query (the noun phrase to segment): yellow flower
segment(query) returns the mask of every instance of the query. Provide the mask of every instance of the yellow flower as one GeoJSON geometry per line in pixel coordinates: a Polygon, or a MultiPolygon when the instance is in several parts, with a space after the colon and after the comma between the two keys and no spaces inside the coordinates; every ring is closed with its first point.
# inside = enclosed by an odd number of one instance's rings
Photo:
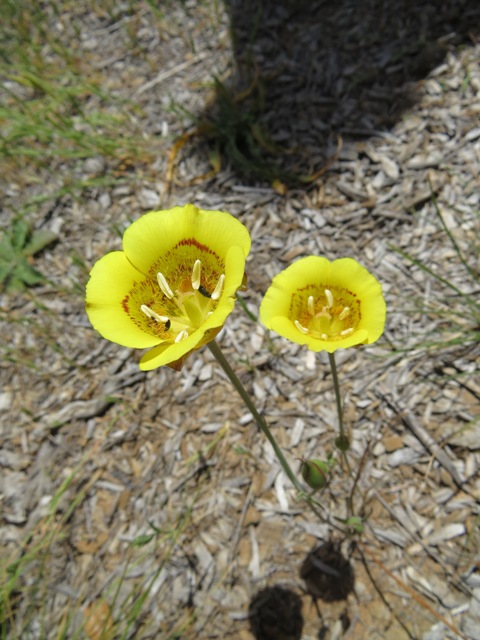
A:
{"type": "Polygon", "coordinates": [[[332,354],[336,349],[371,343],[377,340],[384,331],[386,308],[380,283],[363,267],[352,258],[343,258],[331,262],[324,257],[310,256],[299,260],[274,277],[260,306],[260,319],[267,328],[294,342],[303,345],[316,352],[324,350],[332,354]]]}
{"type": "Polygon", "coordinates": [[[123,236],[123,250],[107,254],[93,266],[86,291],[86,310],[93,327],[104,337],[123,346],[134,348],[151,348],[141,359],[140,368],[147,371],[166,364],[179,370],[189,354],[214,338],[233,309],[236,291],[245,283],[245,261],[250,249],[251,241],[247,228],[231,215],[225,212],[200,210],[192,204],[167,210],[147,213],[128,227],[123,236]]]}

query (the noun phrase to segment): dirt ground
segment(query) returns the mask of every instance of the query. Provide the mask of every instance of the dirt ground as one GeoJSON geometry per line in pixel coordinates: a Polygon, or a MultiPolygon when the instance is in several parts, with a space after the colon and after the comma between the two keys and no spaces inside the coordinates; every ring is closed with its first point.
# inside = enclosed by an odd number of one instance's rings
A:
{"type": "Polygon", "coordinates": [[[480,639],[479,425],[479,381],[480,11],[477,1],[396,2],[394,8],[379,0],[253,2],[249,1],[160,3],[161,19],[148,2],[117,4],[117,13],[65,3],[65,11],[49,13],[51,31],[69,45],[86,71],[100,75],[106,91],[136,104],[130,119],[150,153],[144,160],[97,155],[69,162],[52,156],[30,180],[6,167],[0,226],[7,229],[21,206],[38,198],[28,212],[35,229],[53,229],[59,239],[32,260],[47,280],[20,293],[1,293],[0,429],[2,589],[14,575],[15,585],[3,599],[4,638],[75,638],[321,640],[480,639]],[[271,278],[296,258],[312,254],[357,259],[382,282],[387,303],[386,334],[375,345],[337,353],[355,479],[355,513],[365,521],[363,533],[348,535],[342,525],[353,483],[339,463],[320,497],[323,518],[316,518],[299,498],[249,414],[206,348],[191,356],[181,373],[165,368],[144,374],[137,367],[141,354],[103,340],[90,326],[83,306],[88,270],[106,252],[121,248],[122,230],[144,212],[186,203],[231,212],[249,228],[253,243],[247,265],[249,287],[217,340],[272,429],[295,471],[301,457],[325,458],[333,451],[338,422],[328,360],[266,331],[254,318],[271,278]],[[61,190],[69,182],[88,179],[90,186],[73,192],[61,190]]]}

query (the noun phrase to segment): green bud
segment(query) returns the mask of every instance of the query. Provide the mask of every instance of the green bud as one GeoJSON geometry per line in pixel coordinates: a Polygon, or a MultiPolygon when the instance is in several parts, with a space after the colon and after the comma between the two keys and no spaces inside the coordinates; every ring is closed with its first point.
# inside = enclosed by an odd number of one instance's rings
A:
{"type": "Polygon", "coordinates": [[[362,519],[358,517],[354,516],[353,516],[349,518],[348,518],[346,522],[347,526],[350,527],[353,532],[358,533],[362,533],[364,529],[364,527],[362,519]]]}
{"type": "Polygon", "coordinates": [[[341,451],[345,452],[349,450],[350,446],[350,444],[349,440],[347,436],[343,435],[344,436],[338,436],[335,440],[335,444],[337,448],[341,451]]]}
{"type": "Polygon", "coordinates": [[[307,460],[302,458],[301,473],[304,480],[309,487],[315,490],[322,488],[326,485],[329,469],[328,463],[318,459],[313,459],[307,460]]]}

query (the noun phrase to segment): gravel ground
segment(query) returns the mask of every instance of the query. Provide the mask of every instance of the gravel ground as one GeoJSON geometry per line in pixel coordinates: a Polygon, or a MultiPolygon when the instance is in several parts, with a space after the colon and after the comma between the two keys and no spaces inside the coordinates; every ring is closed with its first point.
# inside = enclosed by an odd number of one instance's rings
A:
{"type": "Polygon", "coordinates": [[[64,12],[50,15],[50,29],[69,45],[86,73],[100,75],[107,91],[136,103],[130,120],[150,154],[113,161],[102,154],[70,162],[52,157],[34,176],[6,168],[1,223],[5,230],[20,207],[33,197],[52,196],[29,210],[35,229],[52,229],[60,239],[34,258],[34,265],[49,281],[20,293],[1,293],[2,348],[0,410],[2,519],[0,541],[7,564],[26,558],[25,572],[11,595],[7,638],[219,638],[287,640],[480,638],[479,423],[478,269],[480,138],[480,12],[477,1],[396,2],[393,9],[378,0],[326,2],[206,2],[168,3],[160,19],[148,2],[90,11],[66,3],[64,12]],[[352,488],[347,473],[337,464],[321,497],[324,518],[316,519],[299,499],[241,402],[206,349],[196,353],[180,373],[166,368],[147,373],[138,371],[140,354],[107,342],[94,333],[85,316],[83,294],[90,267],[106,252],[120,248],[123,229],[145,211],[187,203],[231,212],[247,226],[254,242],[248,262],[249,290],[227,323],[218,340],[296,470],[301,456],[325,458],[333,449],[337,420],[328,360],[265,331],[253,318],[272,277],[298,256],[355,257],[382,281],[388,308],[386,332],[375,346],[338,353],[346,423],[352,438],[352,466],[358,473],[354,495],[356,513],[367,520],[362,535],[345,536],[339,524],[352,488]],[[58,191],[71,180],[89,179],[92,185],[75,194],[58,191]],[[126,614],[140,600],[141,606],[132,619],[126,614]],[[58,635],[67,618],[69,632],[58,635]],[[103,636],[94,626],[104,621],[103,636]]]}

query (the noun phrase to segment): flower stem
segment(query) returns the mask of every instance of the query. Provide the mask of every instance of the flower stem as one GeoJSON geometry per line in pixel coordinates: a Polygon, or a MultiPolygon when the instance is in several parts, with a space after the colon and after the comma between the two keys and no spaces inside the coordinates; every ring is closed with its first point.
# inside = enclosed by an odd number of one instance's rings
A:
{"type": "Polygon", "coordinates": [[[276,456],[286,474],[289,478],[297,491],[302,492],[303,490],[291,468],[284,456],[269,428],[265,420],[257,410],[254,405],[249,395],[228,362],[218,344],[214,339],[207,345],[213,355],[224,371],[252,415],[256,423],[272,446],[276,456]]]}
{"type": "MultiPolygon", "coordinates": [[[[339,424],[340,435],[336,442],[346,466],[349,476],[353,479],[353,473],[348,459],[347,452],[349,448],[349,439],[345,432],[343,417],[343,411],[336,363],[334,353],[328,353],[334,386],[339,424]]],[[[348,517],[354,515],[353,500],[353,490],[348,498],[347,496],[347,507],[348,517]]]]}
{"type": "Polygon", "coordinates": [[[337,412],[339,421],[339,425],[340,435],[343,440],[345,438],[345,434],[343,420],[343,411],[338,377],[335,358],[334,353],[328,353],[332,375],[333,380],[336,399],[337,412]]]}

